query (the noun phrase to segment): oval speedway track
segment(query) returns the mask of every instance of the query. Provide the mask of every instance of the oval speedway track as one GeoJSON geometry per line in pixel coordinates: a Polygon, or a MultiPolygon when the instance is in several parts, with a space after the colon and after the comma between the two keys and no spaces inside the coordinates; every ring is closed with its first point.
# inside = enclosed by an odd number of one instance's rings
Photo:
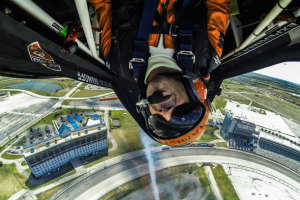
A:
{"type": "MultiPolygon", "coordinates": [[[[235,164],[248,167],[262,171],[277,177],[282,180],[288,180],[287,182],[293,185],[292,181],[296,184],[300,184],[300,175],[275,162],[255,154],[230,149],[218,148],[174,148],[170,150],[153,152],[152,154],[155,160],[156,169],[160,169],[173,166],[192,163],[214,162],[219,163],[235,164]]],[[[76,181],[72,184],[54,194],[50,199],[83,199],[88,197],[90,199],[96,199],[120,185],[133,179],[148,173],[149,172],[141,172],[143,168],[147,165],[147,161],[143,155],[137,157],[125,160],[123,159],[119,162],[110,166],[108,166],[90,174],[88,176],[82,177],[80,181],[76,181]],[[127,174],[127,180],[125,181],[121,174],[130,170],[127,174]],[[97,188],[96,186],[102,184],[102,186],[97,188]],[[117,184],[118,180],[121,184],[117,184]]]]}

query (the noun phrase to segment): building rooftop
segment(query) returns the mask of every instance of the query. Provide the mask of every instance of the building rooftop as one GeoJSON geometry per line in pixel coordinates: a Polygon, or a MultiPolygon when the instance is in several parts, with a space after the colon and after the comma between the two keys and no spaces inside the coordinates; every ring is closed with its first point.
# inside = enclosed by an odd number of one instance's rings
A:
{"type": "Polygon", "coordinates": [[[63,137],[63,138],[58,135],[57,135],[49,140],[44,140],[40,142],[33,146],[30,146],[25,149],[24,150],[24,154],[22,154],[26,157],[32,155],[36,153],[41,152],[48,149],[52,147],[63,143],[77,138],[82,137],[93,134],[98,132],[105,131],[106,131],[107,127],[103,125],[98,123],[97,124],[90,126],[85,127],[77,130],[73,130],[70,135],[66,136],[68,137],[63,137]],[[32,151],[32,148],[34,148],[34,151],[32,151]],[[99,128],[100,126],[100,130],[99,128]]]}
{"type": "Polygon", "coordinates": [[[288,135],[292,137],[296,137],[296,136],[291,130],[280,115],[274,113],[269,111],[264,111],[267,113],[265,114],[260,114],[260,113],[248,110],[249,106],[244,104],[240,104],[236,102],[230,101],[228,101],[226,105],[225,110],[231,114],[233,118],[235,118],[251,122],[258,126],[267,128],[276,131],[278,131],[284,134],[288,135]]]}
{"type": "Polygon", "coordinates": [[[97,114],[95,114],[91,116],[91,118],[92,120],[96,120],[100,119],[100,116],[97,114]]]}
{"type": "Polygon", "coordinates": [[[71,129],[67,126],[63,124],[58,130],[60,136],[63,137],[68,137],[66,136],[70,135],[71,131],[71,129]]]}
{"type": "Polygon", "coordinates": [[[265,132],[261,131],[260,132],[260,138],[264,138],[270,140],[271,140],[278,143],[294,149],[300,151],[300,147],[284,139],[279,138],[273,135],[271,135],[265,132]]]}

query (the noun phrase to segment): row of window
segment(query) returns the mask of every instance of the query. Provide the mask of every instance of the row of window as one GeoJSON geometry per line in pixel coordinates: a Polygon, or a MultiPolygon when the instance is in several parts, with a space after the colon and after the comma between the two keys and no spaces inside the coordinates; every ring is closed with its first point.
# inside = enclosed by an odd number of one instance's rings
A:
{"type": "Polygon", "coordinates": [[[96,140],[92,141],[92,140],[88,143],[83,144],[85,145],[77,144],[76,141],[78,140],[67,142],[56,147],[51,148],[46,151],[40,152],[42,153],[37,153],[31,156],[27,159],[29,164],[29,165],[36,164],[45,160],[47,160],[53,157],[56,157],[61,154],[70,150],[79,148],[81,146],[87,146],[94,143],[98,143],[99,141],[103,143],[107,143],[107,142],[106,138],[105,140],[96,140]]]}
{"type": "Polygon", "coordinates": [[[99,141],[86,146],[83,146],[67,152],[63,154],[57,156],[32,167],[31,168],[32,172],[37,176],[39,176],[68,162],[72,159],[86,155],[101,150],[107,149],[107,142],[105,141],[99,141]],[[74,154],[70,153],[74,151],[74,154]],[[75,155],[75,157],[73,156],[71,155],[75,155]]]}

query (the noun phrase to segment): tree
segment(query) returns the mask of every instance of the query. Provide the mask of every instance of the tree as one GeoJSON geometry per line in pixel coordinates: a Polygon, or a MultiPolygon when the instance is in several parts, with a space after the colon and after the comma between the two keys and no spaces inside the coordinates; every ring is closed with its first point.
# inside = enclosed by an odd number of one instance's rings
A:
{"type": "Polygon", "coordinates": [[[0,161],[0,167],[2,167],[3,163],[4,162],[0,161]]]}

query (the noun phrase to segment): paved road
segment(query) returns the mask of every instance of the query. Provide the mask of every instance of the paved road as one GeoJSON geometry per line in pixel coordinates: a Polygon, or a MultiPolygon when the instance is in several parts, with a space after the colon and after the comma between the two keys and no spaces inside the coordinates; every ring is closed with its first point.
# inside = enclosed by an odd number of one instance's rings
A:
{"type": "MultiPolygon", "coordinates": [[[[205,162],[228,163],[233,163],[250,167],[264,171],[285,181],[293,185],[300,188],[300,176],[284,167],[274,162],[259,156],[241,151],[231,150],[220,148],[192,148],[188,149],[175,149],[168,151],[164,151],[153,153],[155,160],[157,169],[169,167],[181,164],[205,162]]],[[[147,162],[144,156],[139,156],[128,160],[120,160],[120,162],[99,170],[93,173],[90,173],[88,177],[79,182],[60,195],[58,199],[96,199],[100,196],[125,183],[140,175],[147,174],[147,162]],[[120,173],[120,177],[114,175],[118,175],[120,173]]]]}
{"type": "Polygon", "coordinates": [[[65,107],[70,107],[75,108],[73,107],[80,108],[87,108],[92,109],[90,108],[101,109],[105,109],[109,108],[113,110],[115,109],[118,110],[125,110],[125,108],[119,100],[103,101],[99,101],[99,98],[91,98],[81,101],[74,101],[70,102],[68,106],[62,106],[65,107]]]}
{"type": "Polygon", "coordinates": [[[106,125],[107,131],[107,136],[109,140],[110,140],[112,144],[112,148],[109,149],[109,151],[113,151],[117,149],[117,143],[113,137],[110,131],[108,114],[109,110],[106,109],[104,115],[104,120],[106,125]]]}
{"type": "Polygon", "coordinates": [[[0,89],[0,93],[2,91],[16,91],[25,93],[31,96],[32,96],[43,99],[53,99],[70,100],[84,100],[92,98],[99,98],[105,96],[111,95],[115,93],[113,92],[111,92],[95,96],[89,97],[70,97],[70,95],[84,82],[79,82],[80,85],[75,86],[72,90],[69,91],[66,95],[61,97],[51,96],[45,96],[34,93],[30,91],[19,89],[0,89]]]}

